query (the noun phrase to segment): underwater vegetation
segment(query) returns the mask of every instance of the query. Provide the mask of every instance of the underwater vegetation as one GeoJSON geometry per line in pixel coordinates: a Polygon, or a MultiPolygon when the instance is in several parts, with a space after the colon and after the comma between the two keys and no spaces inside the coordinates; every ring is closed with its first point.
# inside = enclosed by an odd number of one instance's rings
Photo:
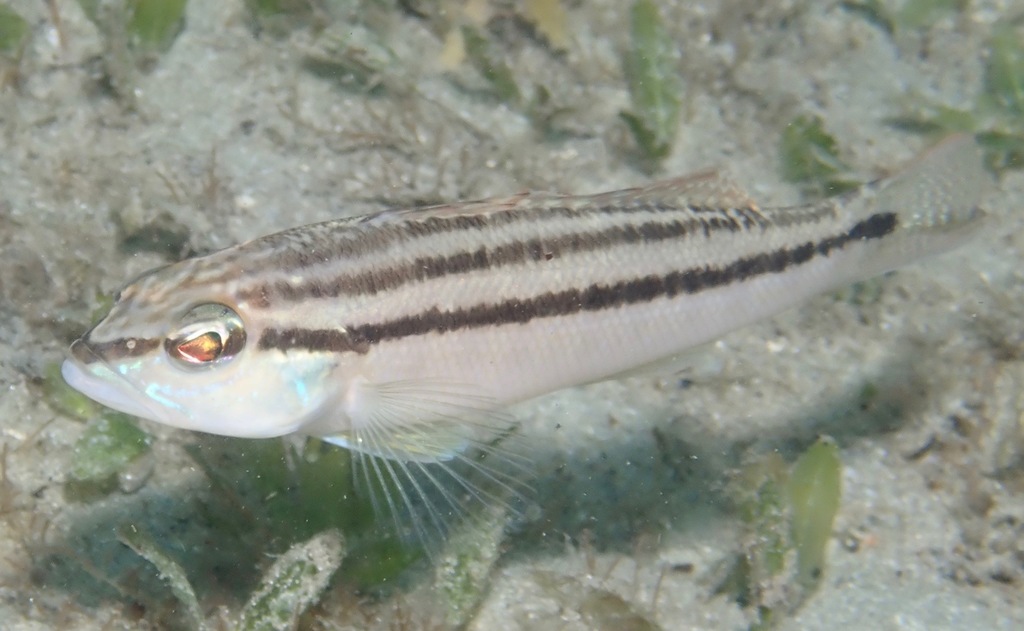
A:
{"type": "Polygon", "coordinates": [[[18,75],[17,69],[26,44],[29,38],[29,25],[19,14],[5,4],[0,4],[0,89],[15,81],[18,75]]]}
{"type": "MultiPolygon", "coordinates": [[[[982,89],[971,108],[958,108],[929,101],[920,94],[906,98],[901,106],[905,112],[889,119],[890,124],[903,130],[938,138],[957,133],[972,133],[984,151],[986,167],[997,174],[1009,169],[1024,169],[1024,18],[997,25],[989,39],[989,54],[985,62],[982,89]]],[[[783,131],[779,152],[782,174],[786,180],[800,185],[808,195],[838,195],[858,185],[860,181],[840,156],[839,144],[827,131],[821,116],[801,115],[791,121],[783,131]]],[[[917,0],[904,4],[900,11],[891,14],[881,3],[845,3],[846,8],[867,16],[873,23],[881,23],[887,32],[894,33],[922,28],[940,15],[962,9],[964,2],[937,0],[917,0]]]]}
{"type": "Polygon", "coordinates": [[[832,525],[840,506],[841,490],[841,464],[838,445],[830,439],[822,438],[801,454],[791,470],[786,488],[791,514],[790,535],[797,554],[797,581],[806,590],[811,590],[818,584],[824,571],[827,540],[831,537],[832,525]]]}
{"type": "Polygon", "coordinates": [[[676,65],[676,44],[669,35],[663,23],[656,3],[652,0],[637,0],[630,9],[630,27],[631,45],[624,58],[625,73],[632,100],[633,110],[620,112],[620,116],[627,124],[645,160],[658,162],[670,154],[679,122],[681,106],[681,83],[676,65]]]}
{"type": "Polygon", "coordinates": [[[927,26],[945,14],[965,10],[970,0],[908,0],[902,3],[885,2],[884,0],[869,0],[859,1],[849,0],[842,3],[843,7],[852,12],[861,15],[867,20],[877,25],[891,35],[901,32],[917,30],[927,26]]]}
{"type": "Polygon", "coordinates": [[[437,591],[442,597],[445,607],[445,619],[452,628],[461,628],[472,616],[489,591],[491,574],[502,552],[501,547],[509,517],[507,509],[501,506],[492,506],[484,509],[481,515],[465,523],[451,534],[447,546],[449,553],[442,556],[435,569],[434,580],[437,591]]]}
{"type": "Polygon", "coordinates": [[[787,181],[798,184],[809,194],[817,196],[840,194],[859,185],[859,181],[853,176],[849,167],[841,161],[836,140],[826,132],[822,119],[817,116],[799,116],[788,125],[783,132],[780,149],[780,154],[783,176],[787,181]]]}
{"type": "Polygon", "coordinates": [[[522,95],[512,72],[492,46],[489,40],[473,27],[468,25],[462,27],[461,33],[467,58],[489,84],[498,98],[511,105],[517,105],[522,100],[522,95]]]}
{"type": "MultiPolygon", "coordinates": [[[[491,10],[487,2],[466,2],[462,11],[440,11],[435,3],[415,3],[415,8],[405,7],[427,21],[446,44],[440,62],[457,87],[485,98],[492,98],[527,117],[533,127],[545,137],[556,139],[564,132],[563,121],[572,118],[582,104],[565,100],[558,82],[541,76],[527,76],[515,64],[506,41],[492,33],[491,22],[510,18],[502,11],[515,11],[515,18],[535,31],[551,56],[561,56],[570,43],[570,22],[563,4],[557,0],[530,0],[522,4],[491,10]],[[468,77],[463,69],[471,68],[476,77],[468,77]]],[[[680,123],[682,104],[682,85],[678,68],[678,45],[666,27],[657,4],[651,0],[637,0],[629,9],[629,42],[622,54],[623,77],[630,94],[631,109],[618,112],[636,147],[632,155],[646,171],[656,170],[662,160],[670,155],[680,123]]],[[[401,76],[401,61],[370,24],[348,22],[342,26],[325,24],[317,45],[306,58],[306,68],[317,75],[337,81],[343,87],[360,89],[377,96],[385,89],[400,94],[414,93],[415,77],[401,76]]],[[[256,9],[256,14],[288,14],[287,10],[256,9]]]]}
{"type": "Polygon", "coordinates": [[[134,87],[136,83],[136,73],[151,68],[157,61],[160,55],[167,51],[184,28],[187,0],[78,0],[82,10],[102,34],[105,49],[102,57],[110,88],[126,106],[134,107],[134,87]]]}
{"type": "Polygon", "coordinates": [[[128,476],[122,480],[122,488],[132,485],[134,477],[129,466],[149,451],[152,439],[150,435],[138,427],[137,423],[129,416],[112,412],[106,412],[88,423],[81,437],[76,444],[68,482],[68,490],[77,494],[87,493],[90,488],[101,493],[112,486],[122,474],[128,476]]]}
{"type": "Polygon", "coordinates": [[[365,93],[372,96],[380,96],[389,91],[403,93],[409,90],[410,81],[402,75],[398,58],[387,44],[384,37],[365,24],[349,23],[342,28],[328,26],[319,36],[315,46],[305,52],[303,64],[304,68],[314,75],[333,82],[342,89],[365,93]]]}
{"type": "Polygon", "coordinates": [[[752,618],[750,629],[769,629],[794,610],[812,594],[819,584],[825,569],[825,556],[827,544],[832,535],[832,525],[840,505],[842,468],[838,446],[830,438],[821,438],[802,453],[793,465],[788,466],[776,451],[745,466],[732,486],[734,499],[746,532],[741,552],[728,564],[724,578],[717,586],[716,593],[730,595],[752,618]]]}
{"type": "MultiPolygon", "coordinates": [[[[1024,17],[997,25],[989,39],[989,54],[985,60],[982,90],[971,108],[958,108],[930,101],[921,95],[912,95],[902,100],[903,113],[888,119],[891,126],[937,139],[956,133],[972,133],[983,149],[987,168],[997,174],[1005,170],[1024,168],[1024,17]]],[[[782,175],[787,181],[800,185],[806,194],[815,196],[840,194],[860,184],[861,180],[840,157],[841,151],[835,138],[828,133],[825,121],[817,115],[800,115],[787,124],[782,134],[779,153],[782,175]]],[[[891,35],[922,30],[944,15],[954,14],[965,9],[967,4],[964,0],[910,0],[894,10],[890,4],[873,0],[866,2],[843,2],[847,10],[862,16],[891,35]]]]}
{"type": "Polygon", "coordinates": [[[239,628],[244,631],[271,631],[297,627],[299,617],[306,609],[317,601],[340,565],[345,554],[344,540],[337,531],[329,530],[315,536],[308,541],[294,545],[267,570],[261,582],[241,612],[239,628]]]}
{"type": "Polygon", "coordinates": [[[169,48],[183,28],[187,0],[134,0],[128,4],[130,15],[127,26],[127,30],[134,44],[144,50],[159,52],[169,48]]]}
{"type": "Polygon", "coordinates": [[[1024,25],[1011,23],[998,26],[990,39],[990,54],[985,65],[983,89],[972,108],[957,108],[925,101],[909,106],[906,113],[893,119],[891,124],[910,131],[931,135],[942,135],[957,132],[973,133],[984,150],[986,165],[994,172],[1024,168],[1024,25]]]}
{"type": "Polygon", "coordinates": [[[184,16],[188,0],[79,0],[79,4],[86,15],[106,36],[108,41],[119,38],[126,38],[126,44],[139,53],[158,53],[168,50],[184,27],[184,16]]]}
{"type": "Polygon", "coordinates": [[[275,37],[283,37],[295,29],[312,25],[318,26],[324,23],[327,18],[323,3],[316,0],[245,0],[245,5],[251,25],[257,33],[266,33],[275,37]]]}
{"type": "MultiPolygon", "coordinates": [[[[921,95],[910,95],[901,106],[904,112],[888,121],[894,126],[906,131],[938,137],[960,132],[973,133],[985,152],[986,165],[993,172],[1024,168],[1024,15],[998,23],[989,37],[989,53],[985,59],[982,89],[971,107],[956,107],[934,102],[921,95]]],[[[912,0],[903,4],[900,10],[893,12],[886,3],[873,0],[869,2],[845,2],[844,7],[861,15],[894,36],[902,32],[923,29],[939,17],[963,11],[968,3],[963,0],[912,0]]]]}
{"type": "Polygon", "coordinates": [[[555,50],[563,50],[567,48],[570,42],[568,16],[560,0],[525,0],[523,6],[524,15],[546,39],[555,50]]]}
{"type": "Polygon", "coordinates": [[[75,445],[65,489],[70,499],[80,501],[102,497],[118,489],[131,490],[145,482],[145,465],[140,469],[132,466],[150,450],[152,437],[138,426],[133,417],[102,407],[66,385],[61,377],[59,365],[54,364],[48,368],[43,383],[43,389],[51,406],[70,418],[86,423],[85,429],[75,445]]]}
{"type": "Polygon", "coordinates": [[[16,12],[5,4],[0,4],[0,55],[9,56],[16,56],[28,38],[29,30],[27,22],[16,12]]]}
{"type": "Polygon", "coordinates": [[[150,538],[132,525],[127,525],[118,532],[118,540],[155,567],[160,577],[183,608],[181,618],[193,629],[202,631],[207,628],[201,607],[183,569],[150,538]]]}
{"type": "MultiPolygon", "coordinates": [[[[221,626],[226,622],[233,628],[243,631],[273,631],[297,628],[300,616],[319,599],[345,555],[344,538],[336,531],[326,531],[304,542],[297,543],[281,554],[267,570],[246,604],[232,622],[221,619],[221,626]]],[[[181,606],[179,617],[184,627],[196,631],[204,631],[209,628],[194,590],[183,569],[153,540],[130,525],[119,531],[118,537],[121,542],[153,565],[168,588],[181,606]]]]}

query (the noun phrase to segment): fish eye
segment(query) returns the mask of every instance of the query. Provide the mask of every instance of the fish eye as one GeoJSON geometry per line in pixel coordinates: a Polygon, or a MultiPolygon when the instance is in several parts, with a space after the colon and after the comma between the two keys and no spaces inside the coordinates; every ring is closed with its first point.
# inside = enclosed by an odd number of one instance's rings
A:
{"type": "Polygon", "coordinates": [[[236,312],[225,305],[214,303],[208,303],[193,307],[183,316],[179,327],[174,334],[165,339],[164,346],[168,355],[174,363],[182,367],[191,369],[211,366],[230,360],[244,348],[246,336],[243,322],[236,312]]]}

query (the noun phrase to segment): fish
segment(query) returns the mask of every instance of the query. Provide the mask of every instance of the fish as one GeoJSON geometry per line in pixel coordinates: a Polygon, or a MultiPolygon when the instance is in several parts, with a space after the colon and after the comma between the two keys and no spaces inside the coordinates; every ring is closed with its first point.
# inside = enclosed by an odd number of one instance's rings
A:
{"type": "Polygon", "coordinates": [[[505,410],[509,405],[565,388],[607,379],[661,362],[827,292],[949,250],[973,238],[987,222],[979,204],[989,182],[975,140],[962,134],[941,142],[896,173],[837,196],[795,206],[761,207],[729,177],[711,170],[623,190],[584,196],[533,192],[486,200],[385,211],[293,228],[148,272],[120,290],[109,313],[72,345],[61,370],[66,383],[102,404],[141,418],[188,430],[249,439],[293,435],[317,437],[370,459],[363,473],[399,489],[384,500],[391,510],[408,508],[432,491],[441,496],[427,521],[436,523],[466,497],[491,498],[452,465],[462,463],[504,488],[514,488],[519,477],[468,454],[483,453],[500,462],[505,453],[499,444],[514,423],[505,410]]]}

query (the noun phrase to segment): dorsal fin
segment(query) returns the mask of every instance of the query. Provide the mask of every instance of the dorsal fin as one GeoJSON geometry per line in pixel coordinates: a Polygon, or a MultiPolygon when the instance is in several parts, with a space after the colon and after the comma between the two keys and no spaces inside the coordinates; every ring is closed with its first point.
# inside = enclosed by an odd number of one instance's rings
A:
{"type": "Polygon", "coordinates": [[[512,196],[491,198],[469,201],[403,209],[387,210],[365,218],[363,223],[379,218],[391,219],[397,217],[421,219],[427,219],[432,217],[443,218],[489,215],[513,209],[523,204],[538,197],[550,198],[555,196],[545,193],[534,193],[524,192],[512,196]]]}
{"type": "Polygon", "coordinates": [[[757,210],[758,206],[745,190],[731,179],[715,170],[706,170],[692,174],[654,182],[638,187],[594,195],[590,198],[596,203],[609,204],[640,201],[682,207],[717,209],[732,209],[736,208],[757,210]]]}
{"type": "Polygon", "coordinates": [[[524,192],[512,196],[400,210],[386,211],[368,218],[363,222],[391,221],[397,218],[424,220],[433,218],[484,217],[521,208],[619,206],[625,208],[645,204],[686,208],[716,210],[741,209],[760,214],[760,209],[751,197],[734,181],[714,170],[707,170],[688,175],[654,182],[646,185],[591,195],[576,195],[545,192],[524,192]]]}

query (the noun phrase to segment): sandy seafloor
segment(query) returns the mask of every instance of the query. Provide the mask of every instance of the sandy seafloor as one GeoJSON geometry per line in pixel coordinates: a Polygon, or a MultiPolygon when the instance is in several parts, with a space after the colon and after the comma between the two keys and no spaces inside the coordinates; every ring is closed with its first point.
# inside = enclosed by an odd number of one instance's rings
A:
{"type": "MultiPolygon", "coordinates": [[[[397,58],[392,74],[382,95],[372,97],[307,72],[301,56],[313,46],[309,29],[255,37],[240,0],[190,2],[186,27],[169,52],[134,80],[134,111],[104,88],[101,37],[74,2],[60,2],[61,34],[43,2],[20,0],[9,4],[32,22],[32,37],[21,63],[20,83],[0,90],[0,435],[5,451],[4,514],[0,516],[0,629],[129,629],[154,625],[144,609],[115,600],[82,603],[75,582],[40,581],[34,565],[43,550],[102,509],[126,520],[190,519],[174,506],[207,484],[180,446],[203,438],[154,425],[153,474],[141,489],[93,504],[67,503],[61,489],[82,423],[52,411],[39,386],[40,377],[88,322],[99,300],[142,271],[168,261],[170,255],[119,249],[118,225],[143,226],[164,214],[186,228],[190,248],[201,253],[293,225],[405,204],[509,194],[526,189],[592,192],[645,182],[617,113],[629,104],[619,56],[627,42],[626,2],[569,2],[569,50],[557,56],[513,20],[502,26],[511,64],[524,87],[541,81],[570,112],[554,139],[539,135],[521,111],[498,102],[468,65],[447,73],[440,68],[441,40],[421,20],[399,13],[377,22],[397,58]]],[[[625,603],[637,616],[629,628],[740,629],[750,621],[729,597],[713,594],[715,568],[738,549],[741,527],[723,493],[724,482],[745,455],[780,449],[787,459],[822,432],[841,444],[844,490],[820,590],[778,625],[783,629],[1024,629],[1024,521],[1022,420],[1024,376],[1024,174],[1010,172],[984,204],[999,220],[995,231],[966,248],[886,276],[868,301],[827,297],[724,338],[679,385],[679,377],[644,377],[574,389],[517,407],[537,470],[537,510],[492,575],[494,583],[469,627],[479,630],[625,628],[595,613],[605,602],[625,603]],[[878,391],[869,404],[858,398],[867,382],[878,391]]],[[[994,23],[1024,11],[1022,2],[981,1],[922,30],[892,36],[833,2],[664,2],[662,10],[678,43],[686,104],[674,151],[659,174],[678,174],[713,165],[727,168],[764,205],[795,203],[800,194],[780,177],[778,146],[783,126],[799,114],[820,114],[850,164],[867,177],[893,170],[929,142],[886,124],[913,93],[953,106],[968,106],[982,87],[983,58],[994,23]]],[[[317,628],[440,628],[428,595],[413,583],[395,601],[364,605],[340,586],[326,592],[317,628]],[[372,607],[372,615],[357,620],[345,607],[372,607]]]]}

